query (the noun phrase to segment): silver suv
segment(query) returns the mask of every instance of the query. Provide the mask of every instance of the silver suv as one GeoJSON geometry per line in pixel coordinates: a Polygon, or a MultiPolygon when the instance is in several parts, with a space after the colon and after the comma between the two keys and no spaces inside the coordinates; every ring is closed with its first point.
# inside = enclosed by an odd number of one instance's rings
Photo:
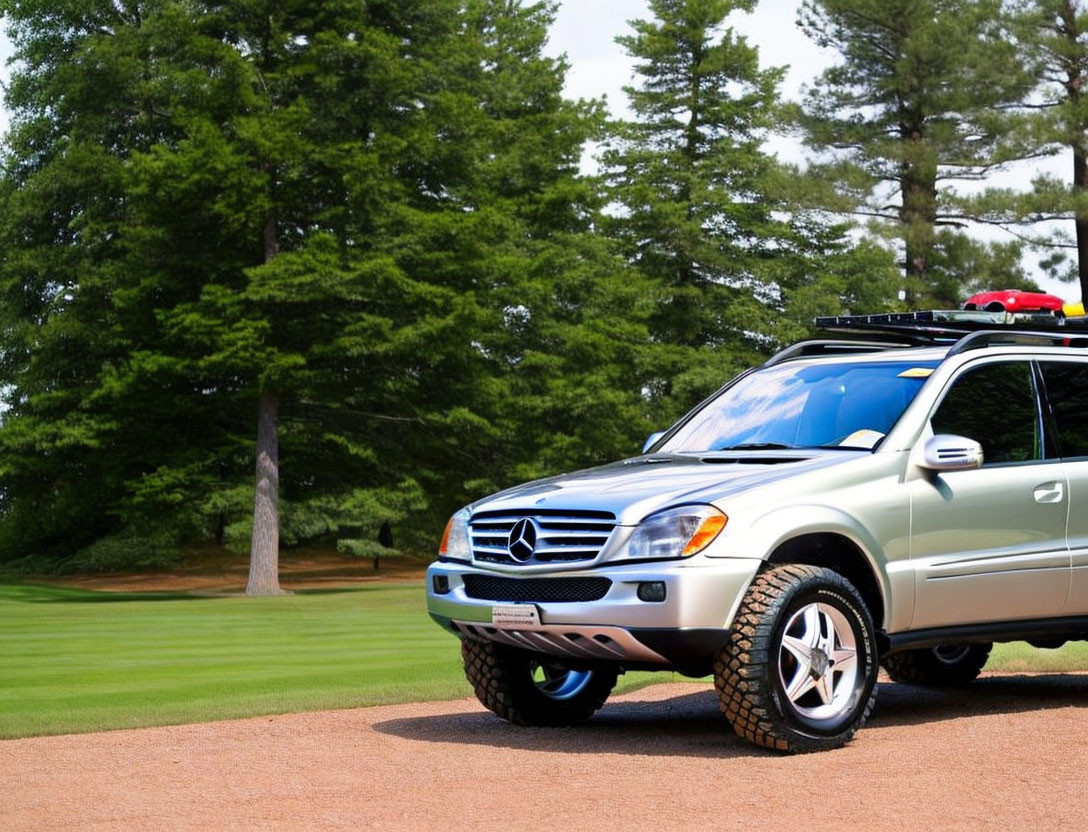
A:
{"type": "Polygon", "coordinates": [[[923,685],[964,684],[979,675],[994,641],[1025,640],[1043,648],[1088,637],[1088,334],[1073,319],[1042,324],[1005,313],[932,313],[823,319],[823,325],[851,332],[850,338],[799,343],[728,383],[634,457],[601,467],[527,483],[478,501],[452,516],[428,576],[428,609],[434,620],[460,637],[466,674],[482,704],[512,723],[566,726],[600,709],[624,670],[666,669],[697,677],[712,673],[722,709],[739,735],[762,746],[794,753],[834,748],[847,743],[873,709],[879,664],[897,681],[923,685]]]}

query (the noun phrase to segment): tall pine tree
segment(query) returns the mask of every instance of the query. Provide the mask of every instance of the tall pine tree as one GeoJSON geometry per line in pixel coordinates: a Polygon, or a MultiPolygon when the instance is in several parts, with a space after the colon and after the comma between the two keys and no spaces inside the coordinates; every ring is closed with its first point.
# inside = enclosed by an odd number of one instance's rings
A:
{"type": "MultiPolygon", "coordinates": [[[[761,148],[778,115],[778,87],[783,71],[760,68],[757,50],[731,28],[729,16],[753,9],[755,0],[651,0],[652,19],[632,21],[633,34],[618,39],[635,61],[638,84],[626,89],[634,118],[615,124],[613,139],[603,158],[615,205],[607,230],[617,238],[629,266],[650,283],[655,309],[650,330],[657,345],[656,379],[646,385],[651,397],[663,403],[659,419],[663,424],[734,373],[756,361],[759,354],[806,331],[800,318],[815,312],[841,311],[842,304],[885,294],[883,289],[855,291],[862,286],[887,287],[887,260],[879,250],[871,247],[859,256],[843,238],[844,227],[828,227],[816,218],[794,212],[789,202],[788,172],[761,148]]],[[[864,304],[876,308],[887,302],[883,296],[864,304]]]]}
{"type": "Polygon", "coordinates": [[[554,6],[484,0],[312,4],[277,0],[230,3],[147,2],[118,6],[78,1],[68,4],[3,4],[22,63],[11,90],[16,122],[2,180],[0,289],[5,295],[2,360],[10,408],[0,428],[0,558],[46,555],[87,566],[130,565],[182,542],[251,540],[251,592],[277,592],[277,545],[319,540],[367,555],[383,521],[410,547],[431,545],[449,509],[511,480],[634,450],[649,426],[640,374],[649,295],[623,276],[605,241],[591,232],[601,203],[594,183],[577,175],[581,145],[601,128],[599,105],[562,100],[564,63],[541,55],[554,6]]]}
{"type": "Polygon", "coordinates": [[[1018,132],[1037,156],[1068,154],[1071,162],[1065,176],[1049,173],[1037,175],[1029,190],[997,185],[963,199],[964,210],[991,223],[1006,227],[1046,254],[1041,264],[1053,277],[1076,282],[1082,299],[1088,296],[1088,99],[1083,88],[1088,81],[1088,10],[1080,0],[1017,0],[1009,3],[1010,29],[1023,63],[1031,68],[1038,82],[1020,102],[1018,132]]]}
{"type": "Polygon", "coordinates": [[[906,297],[909,305],[955,305],[964,291],[963,256],[986,259],[984,247],[968,244],[954,229],[967,221],[950,187],[957,181],[977,181],[1009,161],[1031,154],[1030,146],[1010,125],[1009,108],[1034,82],[1010,41],[997,0],[805,0],[799,14],[799,23],[818,45],[838,52],[839,63],[824,71],[808,91],[802,121],[808,145],[825,157],[810,169],[816,177],[834,182],[843,206],[857,214],[882,220],[902,242],[906,297]]]}
{"type": "Polygon", "coordinates": [[[424,104],[441,84],[440,60],[457,30],[457,3],[311,4],[254,1],[246,4],[71,4],[59,10],[22,2],[3,8],[23,63],[10,96],[17,118],[7,162],[2,279],[13,317],[5,332],[6,379],[14,382],[0,440],[9,452],[3,491],[4,551],[9,556],[44,552],[63,557],[104,536],[143,538],[141,523],[176,540],[247,532],[241,476],[256,423],[259,449],[250,591],[277,592],[277,440],[282,438],[295,466],[283,482],[293,540],[339,532],[338,522],[363,515],[368,526],[420,502],[417,486],[397,475],[411,465],[381,459],[380,442],[343,418],[344,389],[372,391],[363,418],[399,420],[403,367],[387,360],[390,337],[422,297],[452,332],[459,312],[449,293],[406,281],[379,240],[396,219],[395,207],[440,187],[421,152],[435,132],[424,104]]]}

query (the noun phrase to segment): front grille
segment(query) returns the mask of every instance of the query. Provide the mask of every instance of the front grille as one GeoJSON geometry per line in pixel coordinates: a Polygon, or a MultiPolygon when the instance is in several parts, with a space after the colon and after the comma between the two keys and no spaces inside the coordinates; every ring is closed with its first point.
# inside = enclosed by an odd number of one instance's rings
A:
{"type": "Polygon", "coordinates": [[[470,521],[474,560],[504,564],[569,562],[592,560],[597,557],[617,524],[615,516],[611,512],[587,511],[540,510],[520,512],[516,511],[485,511],[474,514],[470,521]],[[526,518],[531,519],[537,528],[536,548],[528,561],[519,561],[510,555],[508,546],[511,531],[518,522],[526,518]]]}
{"type": "Polygon", "coordinates": [[[464,576],[465,591],[468,596],[475,599],[503,602],[526,602],[553,603],[598,601],[606,595],[612,583],[610,579],[601,577],[565,578],[512,578],[469,574],[464,576]]]}

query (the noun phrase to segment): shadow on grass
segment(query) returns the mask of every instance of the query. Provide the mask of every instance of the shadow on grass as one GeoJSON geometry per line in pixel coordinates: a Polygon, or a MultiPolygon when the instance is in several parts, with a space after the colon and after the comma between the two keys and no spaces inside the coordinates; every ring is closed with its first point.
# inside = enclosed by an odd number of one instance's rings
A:
{"type": "MultiPolygon", "coordinates": [[[[22,603],[123,603],[139,601],[209,600],[246,597],[243,590],[181,590],[111,591],[82,589],[30,583],[0,583],[0,600],[22,603]]],[[[301,596],[326,596],[350,593],[382,592],[392,589],[417,589],[420,582],[390,582],[350,586],[290,590],[280,597],[301,596]]]]}
{"type": "Polygon", "coordinates": [[[399,589],[411,589],[415,590],[422,589],[423,585],[422,581],[391,581],[387,582],[373,582],[347,586],[295,589],[290,591],[291,594],[305,596],[316,596],[352,593],[380,592],[399,589]]]}
{"type": "Polygon", "coordinates": [[[114,592],[68,588],[30,584],[0,586],[0,599],[22,603],[111,603],[139,601],[205,600],[213,596],[187,592],[163,591],[114,592]]]}
{"type": "MultiPolygon", "coordinates": [[[[488,745],[496,747],[576,753],[612,753],[629,755],[723,759],[776,755],[752,745],[736,736],[719,710],[716,693],[710,688],[662,700],[610,702],[588,722],[569,728],[525,728],[508,724],[486,711],[394,720],[373,725],[379,732],[422,742],[488,745]]],[[[880,683],[876,707],[863,732],[971,717],[995,716],[1083,706],[1088,697],[1088,675],[1047,674],[1035,676],[991,676],[959,689],[931,689],[892,683],[880,683]]]]}

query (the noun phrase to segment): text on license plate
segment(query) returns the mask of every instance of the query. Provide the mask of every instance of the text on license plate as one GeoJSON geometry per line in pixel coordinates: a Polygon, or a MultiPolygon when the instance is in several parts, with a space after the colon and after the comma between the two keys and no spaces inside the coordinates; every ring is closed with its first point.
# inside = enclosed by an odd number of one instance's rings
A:
{"type": "Polygon", "coordinates": [[[531,604],[519,604],[515,605],[501,605],[492,607],[492,623],[496,625],[518,627],[541,624],[539,612],[536,606],[531,604]]]}

